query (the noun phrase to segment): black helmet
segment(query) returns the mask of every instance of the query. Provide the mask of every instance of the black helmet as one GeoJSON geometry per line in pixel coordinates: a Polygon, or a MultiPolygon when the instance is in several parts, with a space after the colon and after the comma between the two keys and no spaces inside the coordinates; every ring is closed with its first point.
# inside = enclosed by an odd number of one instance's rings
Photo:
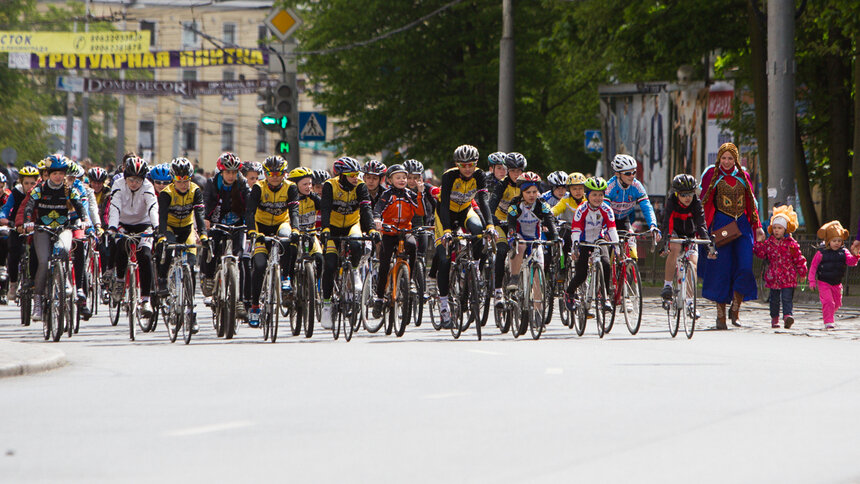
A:
{"type": "Polygon", "coordinates": [[[674,177],[671,183],[672,189],[676,192],[680,193],[689,192],[694,192],[696,189],[698,184],[696,178],[691,175],[687,174],[679,174],[674,177]]]}
{"type": "Polygon", "coordinates": [[[516,169],[525,170],[527,163],[525,156],[520,153],[516,152],[511,152],[506,155],[505,164],[508,169],[516,169]]]}
{"type": "Polygon", "coordinates": [[[471,145],[462,145],[455,149],[453,156],[453,161],[456,163],[467,163],[476,162],[479,158],[479,152],[477,148],[471,145]]]}

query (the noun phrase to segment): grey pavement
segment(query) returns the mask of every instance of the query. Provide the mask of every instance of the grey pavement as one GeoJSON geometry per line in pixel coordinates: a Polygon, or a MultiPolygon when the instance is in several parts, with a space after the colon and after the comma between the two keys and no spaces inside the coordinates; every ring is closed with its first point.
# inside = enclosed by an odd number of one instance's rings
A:
{"type": "Polygon", "coordinates": [[[770,330],[768,313],[758,305],[741,314],[745,328],[713,332],[713,310],[704,310],[702,329],[690,340],[668,337],[665,313],[649,298],[643,328],[633,337],[620,325],[601,340],[591,324],[581,338],[554,320],[541,340],[513,339],[488,323],[485,340],[478,342],[472,329],[455,342],[449,332],[434,332],[427,321],[419,328],[409,327],[403,339],[360,333],[349,344],[318,328],[313,339],[288,337],[283,326],[278,344],[263,343],[260,331],[242,327],[235,341],[218,340],[208,322],[209,310],[199,309],[202,330],[188,346],[169,343],[163,328],[129,342],[123,326],[110,327],[103,313],[82,327],[80,334],[56,344],[42,342],[40,326],[18,326],[15,307],[0,308],[0,342],[26,342],[38,348],[61,348],[70,364],[48,372],[0,381],[0,482],[290,481],[295,482],[704,482],[860,482],[860,418],[860,359],[854,318],[839,321],[840,330],[825,332],[813,308],[790,330],[770,330]]]}

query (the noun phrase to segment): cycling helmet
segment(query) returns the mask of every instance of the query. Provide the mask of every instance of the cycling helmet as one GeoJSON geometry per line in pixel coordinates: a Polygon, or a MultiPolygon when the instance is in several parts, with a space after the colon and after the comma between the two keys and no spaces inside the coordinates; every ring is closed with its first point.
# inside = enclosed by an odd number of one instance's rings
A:
{"type": "Polygon", "coordinates": [[[479,152],[477,148],[471,145],[465,144],[467,145],[462,145],[455,149],[453,156],[453,161],[456,163],[465,163],[476,162],[479,158],[479,152]]]}
{"type": "Polygon", "coordinates": [[[7,179],[5,175],[1,172],[0,173],[0,183],[6,183],[7,181],[7,179]]]}
{"type": "Polygon", "coordinates": [[[371,160],[364,164],[364,168],[360,170],[366,175],[377,175],[381,176],[385,175],[385,163],[378,160],[371,160]]]}
{"type": "Polygon", "coordinates": [[[389,167],[388,168],[386,172],[386,176],[389,177],[396,173],[409,173],[407,169],[403,165],[399,164],[394,164],[389,167]]]}
{"type": "Polygon", "coordinates": [[[518,186],[520,190],[524,190],[532,186],[540,187],[541,177],[534,172],[528,171],[530,172],[525,172],[518,177],[516,181],[518,186]]]}
{"type": "Polygon", "coordinates": [[[313,177],[313,173],[310,169],[303,167],[299,167],[290,171],[288,177],[290,181],[297,182],[302,179],[308,177],[313,177]]]}
{"type": "Polygon", "coordinates": [[[266,158],[263,163],[263,168],[267,176],[270,176],[277,171],[279,175],[286,171],[287,167],[287,163],[281,156],[275,155],[266,158]]]}
{"type": "Polygon", "coordinates": [[[417,175],[423,175],[424,171],[424,166],[420,161],[413,159],[409,159],[404,162],[403,166],[407,173],[417,175]]]}
{"type": "Polygon", "coordinates": [[[525,170],[527,163],[525,156],[520,153],[516,152],[512,152],[507,154],[505,160],[505,164],[508,169],[518,169],[525,170]]]}
{"type": "Polygon", "coordinates": [[[578,172],[574,172],[569,175],[566,182],[567,185],[584,185],[587,179],[583,174],[578,172]]]}
{"type": "Polygon", "coordinates": [[[123,174],[125,178],[132,177],[136,177],[145,178],[148,173],[149,169],[147,162],[143,158],[136,156],[132,156],[127,158],[123,174]]]}
{"type": "Polygon", "coordinates": [[[45,168],[48,172],[59,171],[67,171],[69,167],[69,161],[64,155],[60,154],[51,154],[44,160],[45,168]]]}
{"type": "Polygon", "coordinates": [[[489,166],[492,167],[496,165],[501,165],[505,164],[506,153],[498,151],[490,154],[488,158],[489,162],[489,166]]]}
{"type": "Polygon", "coordinates": [[[325,170],[318,169],[313,171],[313,179],[312,183],[316,185],[321,185],[330,178],[330,174],[325,170]]]}
{"type": "Polygon", "coordinates": [[[253,172],[251,171],[258,173],[262,173],[263,171],[262,165],[258,162],[250,161],[246,161],[243,165],[244,169],[244,173],[253,172]]]}
{"type": "Polygon", "coordinates": [[[19,177],[22,176],[39,176],[39,171],[36,167],[31,165],[27,165],[27,166],[22,167],[19,172],[19,177]]]}
{"type": "Polygon", "coordinates": [[[675,192],[679,193],[686,193],[695,192],[697,187],[697,183],[696,178],[688,174],[679,174],[674,177],[671,183],[672,188],[675,192]]]}
{"type": "Polygon", "coordinates": [[[74,161],[69,162],[69,167],[67,171],[67,176],[72,176],[76,178],[82,177],[85,173],[85,171],[81,165],[74,161]]]}
{"type": "Polygon", "coordinates": [[[99,167],[94,167],[87,171],[87,177],[90,182],[105,182],[107,178],[107,172],[103,169],[99,167]]]}
{"type": "Polygon", "coordinates": [[[172,160],[170,164],[170,175],[173,180],[190,180],[194,172],[194,167],[188,159],[183,157],[179,157],[172,160]]]}
{"type": "Polygon", "coordinates": [[[612,167],[615,172],[624,172],[632,170],[636,170],[638,164],[632,156],[624,154],[619,154],[614,157],[611,163],[612,167]]]}
{"type": "Polygon", "coordinates": [[[238,170],[242,167],[242,163],[238,156],[231,152],[225,152],[221,154],[217,161],[217,167],[218,171],[227,171],[238,170]]]}
{"type": "Polygon", "coordinates": [[[170,166],[169,164],[159,164],[154,167],[149,171],[148,176],[149,179],[154,182],[169,183],[172,181],[170,166]]]}
{"type": "Polygon", "coordinates": [[[606,191],[608,185],[605,179],[601,177],[589,177],[585,182],[585,186],[586,192],[595,191],[606,191]]]}
{"type": "Polygon", "coordinates": [[[335,161],[333,166],[335,175],[340,175],[344,173],[357,173],[361,171],[360,165],[358,161],[348,156],[345,156],[340,158],[335,161]]]}
{"type": "Polygon", "coordinates": [[[46,158],[39,161],[36,166],[39,172],[44,171],[47,167],[47,158],[46,158]]]}
{"type": "Polygon", "coordinates": [[[567,180],[568,176],[564,171],[555,171],[548,175],[547,180],[552,187],[553,188],[566,185],[567,180]]]}

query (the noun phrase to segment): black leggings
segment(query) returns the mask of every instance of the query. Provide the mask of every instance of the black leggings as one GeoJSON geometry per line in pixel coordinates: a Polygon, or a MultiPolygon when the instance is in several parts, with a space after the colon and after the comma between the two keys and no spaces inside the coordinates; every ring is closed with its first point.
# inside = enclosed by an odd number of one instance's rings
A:
{"type": "MultiPolygon", "coordinates": [[[[324,258],[325,266],[323,276],[323,299],[330,299],[333,291],[334,277],[336,271],[339,264],[339,253],[329,253],[327,250],[324,258]]],[[[357,268],[364,253],[364,240],[348,241],[350,249],[350,261],[354,269],[357,268]]],[[[341,227],[330,227],[330,233],[332,237],[344,237],[349,235],[351,227],[339,228],[341,227]]],[[[332,241],[339,250],[341,241],[332,241]]]]}
{"type": "MultiPolygon", "coordinates": [[[[138,243],[136,254],[139,269],[140,281],[140,289],[142,297],[148,297],[151,291],[153,279],[154,266],[153,262],[152,251],[150,247],[143,247],[138,243]]],[[[123,239],[119,239],[114,245],[113,256],[113,265],[117,275],[124,279],[129,260],[127,240],[123,239]]],[[[131,233],[139,233],[150,229],[149,224],[129,225],[120,224],[121,226],[131,233]]]]}
{"type": "MultiPolygon", "coordinates": [[[[168,243],[174,244],[177,243],[187,243],[193,227],[191,224],[185,227],[170,227],[170,230],[166,231],[164,235],[168,243]]],[[[160,253],[156,264],[157,274],[159,278],[166,278],[169,267],[172,262],[175,255],[173,250],[167,250],[163,248],[160,253]]],[[[192,282],[194,287],[196,287],[195,272],[193,268],[196,266],[196,254],[188,254],[188,261],[191,268],[192,282]]]]}
{"type": "MultiPolygon", "coordinates": [[[[592,247],[582,247],[579,251],[579,257],[574,264],[575,273],[567,289],[568,294],[573,295],[579,287],[588,278],[589,262],[589,258],[594,248],[592,247]]],[[[601,258],[603,269],[604,280],[608,291],[610,287],[611,270],[608,255],[604,253],[601,258]]]]}
{"type": "Polygon", "coordinates": [[[6,262],[9,275],[9,280],[12,282],[18,282],[20,276],[19,265],[24,253],[24,239],[18,232],[9,232],[8,251],[6,262]]]}
{"type": "MultiPolygon", "coordinates": [[[[383,298],[387,282],[387,279],[392,260],[392,254],[394,253],[398,240],[398,236],[394,235],[383,235],[382,238],[376,292],[378,298],[383,298]]],[[[405,248],[408,258],[410,268],[415,267],[417,246],[417,242],[414,236],[410,234],[405,237],[405,248]]]]}
{"type": "MultiPolygon", "coordinates": [[[[268,253],[255,253],[252,258],[252,305],[259,305],[259,301],[269,257],[268,253]]],[[[288,273],[288,251],[284,249],[284,244],[281,244],[282,249],[280,257],[280,262],[282,278],[288,273]]],[[[266,242],[267,249],[271,251],[271,242],[266,242]]]]}
{"type": "MultiPolygon", "coordinates": [[[[449,249],[439,250],[442,246],[437,247],[437,253],[441,252],[438,269],[438,291],[440,296],[447,296],[449,291],[449,283],[451,262],[449,249]]],[[[451,213],[452,223],[452,232],[456,233],[457,229],[462,226],[473,235],[478,235],[482,233],[481,220],[479,216],[467,218],[471,210],[465,210],[457,214],[451,213]]],[[[476,240],[472,242],[472,253],[474,260],[480,260],[483,251],[483,247],[480,241],[476,240]]]]}

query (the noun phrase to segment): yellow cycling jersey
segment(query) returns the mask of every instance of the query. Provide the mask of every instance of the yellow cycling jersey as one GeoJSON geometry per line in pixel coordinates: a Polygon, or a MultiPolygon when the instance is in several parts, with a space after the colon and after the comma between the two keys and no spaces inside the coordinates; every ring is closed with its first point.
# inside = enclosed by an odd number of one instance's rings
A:
{"type": "Polygon", "coordinates": [[[520,196],[521,189],[507,177],[499,183],[505,186],[502,196],[499,199],[494,215],[499,222],[506,222],[508,218],[508,209],[511,205],[511,201],[516,197],[520,196]]]}
{"type": "Polygon", "coordinates": [[[557,204],[553,206],[551,210],[553,215],[561,220],[568,222],[572,222],[574,214],[581,203],[583,203],[585,199],[584,198],[578,203],[572,196],[568,194],[561,199],[557,204]]]}
{"type": "Polygon", "coordinates": [[[255,222],[261,224],[272,226],[279,225],[285,221],[289,222],[289,195],[290,187],[295,184],[288,180],[284,180],[277,191],[273,191],[266,181],[262,180],[255,183],[261,190],[260,200],[255,213],[255,222]]]}
{"type": "Polygon", "coordinates": [[[179,193],[172,183],[162,190],[162,193],[167,193],[170,197],[170,202],[167,210],[167,224],[171,227],[185,227],[193,223],[193,215],[195,207],[203,207],[202,192],[197,184],[190,182],[188,191],[183,194],[179,193]]]}
{"type": "Polygon", "coordinates": [[[308,195],[300,195],[298,212],[299,210],[299,227],[305,229],[311,229],[315,227],[317,219],[317,213],[319,209],[320,201],[319,197],[315,193],[311,193],[308,195]]]}
{"type": "MultiPolygon", "coordinates": [[[[358,188],[365,183],[361,180],[349,191],[342,188],[337,178],[333,178],[324,182],[332,187],[332,209],[329,218],[329,226],[334,227],[344,228],[352,226],[356,224],[360,221],[360,209],[362,201],[358,196],[358,188]]],[[[369,199],[362,202],[369,204],[369,199]]]]}
{"type": "Polygon", "coordinates": [[[483,182],[484,178],[484,174],[481,170],[477,170],[467,181],[460,176],[459,168],[455,167],[448,170],[443,174],[441,188],[443,192],[449,189],[450,197],[449,210],[452,212],[460,212],[471,207],[471,203],[480,190],[486,190],[483,182]],[[477,182],[480,178],[481,183],[477,182]]]}

